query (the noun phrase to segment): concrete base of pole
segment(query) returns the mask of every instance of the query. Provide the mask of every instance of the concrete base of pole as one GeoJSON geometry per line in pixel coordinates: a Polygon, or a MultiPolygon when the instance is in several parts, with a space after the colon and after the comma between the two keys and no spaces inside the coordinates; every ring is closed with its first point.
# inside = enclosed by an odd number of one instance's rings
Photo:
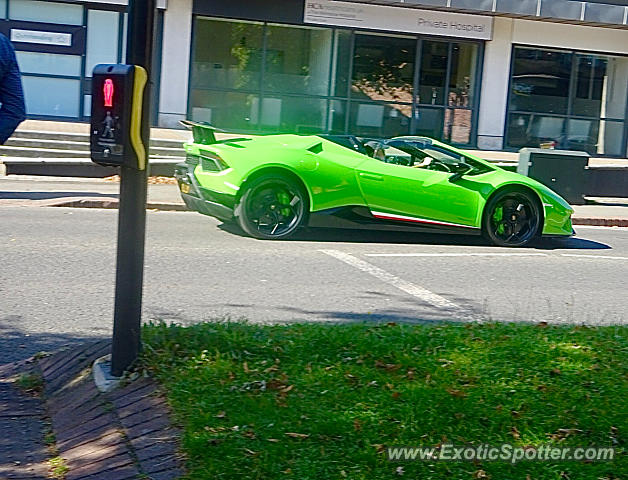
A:
{"type": "Polygon", "coordinates": [[[94,381],[99,391],[104,393],[115,389],[120,383],[123,377],[119,377],[111,375],[111,355],[106,355],[94,361],[92,369],[94,381]]]}

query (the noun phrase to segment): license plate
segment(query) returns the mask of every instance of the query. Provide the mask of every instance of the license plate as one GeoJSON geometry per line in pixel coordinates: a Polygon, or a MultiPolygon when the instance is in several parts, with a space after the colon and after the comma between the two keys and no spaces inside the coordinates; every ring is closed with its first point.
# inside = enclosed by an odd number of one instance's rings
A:
{"type": "Polygon", "coordinates": [[[190,185],[183,183],[181,185],[181,192],[186,194],[190,192],[190,185]]]}

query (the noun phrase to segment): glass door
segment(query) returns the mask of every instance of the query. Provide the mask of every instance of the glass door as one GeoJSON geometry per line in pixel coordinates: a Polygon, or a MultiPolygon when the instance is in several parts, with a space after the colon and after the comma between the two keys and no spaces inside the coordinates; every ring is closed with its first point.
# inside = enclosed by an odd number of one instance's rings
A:
{"type": "Polygon", "coordinates": [[[444,140],[453,144],[467,145],[473,142],[473,136],[480,44],[471,42],[460,42],[414,37],[355,33],[352,67],[348,132],[360,136],[387,137],[405,135],[421,135],[444,140]]]}
{"type": "Polygon", "coordinates": [[[452,42],[433,40],[419,40],[419,49],[420,59],[415,88],[417,92],[411,129],[413,134],[429,136],[455,144],[469,144],[472,140],[473,121],[479,52],[479,44],[464,42],[452,42]]]}

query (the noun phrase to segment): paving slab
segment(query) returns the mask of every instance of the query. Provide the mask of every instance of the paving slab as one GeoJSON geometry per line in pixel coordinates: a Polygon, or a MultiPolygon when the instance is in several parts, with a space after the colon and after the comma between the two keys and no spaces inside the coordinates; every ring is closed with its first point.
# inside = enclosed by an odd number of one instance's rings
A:
{"type": "Polygon", "coordinates": [[[54,360],[43,359],[45,366],[44,375],[48,397],[47,405],[52,417],[52,424],[57,440],[56,446],[59,454],[69,468],[66,480],[100,479],[122,480],[148,474],[159,473],[162,479],[175,479],[182,474],[182,467],[177,440],[178,431],[172,427],[166,401],[160,393],[158,385],[151,378],[138,378],[107,394],[98,391],[91,376],[85,374],[96,359],[108,353],[110,349],[109,342],[98,342],[66,350],[54,356],[54,360]]]}
{"type": "Polygon", "coordinates": [[[35,480],[47,478],[48,466],[47,462],[50,457],[50,453],[45,445],[46,419],[43,401],[33,394],[26,393],[16,385],[16,381],[20,374],[38,375],[37,367],[21,364],[21,368],[4,367],[0,373],[0,479],[27,479],[35,480]]]}

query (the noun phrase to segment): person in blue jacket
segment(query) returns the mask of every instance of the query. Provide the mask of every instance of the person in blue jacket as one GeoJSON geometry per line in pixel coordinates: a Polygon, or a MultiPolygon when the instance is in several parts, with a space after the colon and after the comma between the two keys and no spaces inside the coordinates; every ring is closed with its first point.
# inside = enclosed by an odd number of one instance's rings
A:
{"type": "Polygon", "coordinates": [[[13,46],[6,36],[0,34],[0,144],[4,144],[13,133],[19,124],[26,119],[26,111],[20,73],[17,62],[15,52],[13,46]]]}

